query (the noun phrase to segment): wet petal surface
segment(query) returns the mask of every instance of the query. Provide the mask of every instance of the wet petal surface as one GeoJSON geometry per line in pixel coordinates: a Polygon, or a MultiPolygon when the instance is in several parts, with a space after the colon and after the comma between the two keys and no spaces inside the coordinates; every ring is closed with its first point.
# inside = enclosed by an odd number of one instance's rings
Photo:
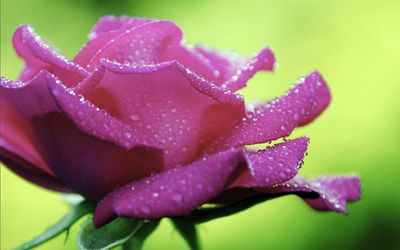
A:
{"type": "Polygon", "coordinates": [[[297,174],[298,170],[303,164],[303,159],[306,154],[309,140],[305,137],[287,141],[267,148],[259,151],[247,151],[247,158],[248,170],[241,175],[230,187],[267,187],[287,181],[293,178],[297,174]]]}
{"type": "Polygon", "coordinates": [[[46,70],[56,75],[68,86],[72,86],[79,82],[88,76],[88,72],[84,69],[56,52],[54,48],[45,43],[35,32],[29,25],[22,25],[14,32],[13,41],[14,47],[17,53],[25,62],[25,68],[20,76],[20,81],[27,81],[31,79],[42,70],[46,70]]]}
{"type": "Polygon", "coordinates": [[[134,182],[115,191],[109,195],[99,203],[95,211],[94,218],[94,222],[96,226],[101,226],[108,222],[117,215],[139,219],[154,219],[169,216],[178,216],[188,213],[217,195],[225,188],[231,175],[240,164],[244,161],[243,152],[240,150],[230,150],[206,157],[189,165],[179,168],[171,170],[134,182]]]}
{"type": "Polygon", "coordinates": [[[103,59],[103,66],[75,90],[99,107],[105,110],[115,117],[127,124],[150,145],[158,145],[165,150],[165,164],[167,168],[193,160],[202,152],[203,148],[240,121],[244,114],[244,106],[242,97],[214,86],[187,69],[175,61],[149,66],[137,66],[115,63],[103,59]]]}
{"type": "Polygon", "coordinates": [[[309,115],[316,106],[318,98],[318,93],[325,92],[319,89],[326,89],[327,87],[322,77],[318,72],[314,71],[306,77],[302,79],[295,85],[284,95],[268,103],[264,106],[259,107],[254,111],[248,113],[247,118],[226,135],[214,143],[208,150],[212,152],[218,151],[224,148],[228,148],[233,146],[237,146],[262,143],[290,135],[294,128],[305,122],[305,119],[310,119],[309,115]]]}

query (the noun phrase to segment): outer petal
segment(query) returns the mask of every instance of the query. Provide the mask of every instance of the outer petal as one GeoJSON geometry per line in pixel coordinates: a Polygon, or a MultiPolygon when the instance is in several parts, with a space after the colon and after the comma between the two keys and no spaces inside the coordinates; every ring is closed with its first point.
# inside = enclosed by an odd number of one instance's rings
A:
{"type": "Polygon", "coordinates": [[[255,112],[249,112],[247,118],[240,124],[212,145],[208,150],[212,152],[218,151],[222,149],[234,146],[262,143],[287,136],[291,133],[296,126],[303,124],[310,119],[309,114],[314,114],[313,111],[319,99],[319,93],[324,93],[328,91],[325,82],[322,77],[318,72],[315,71],[306,77],[301,79],[299,83],[293,86],[285,95],[270,102],[265,106],[257,108],[255,112]]]}
{"type": "Polygon", "coordinates": [[[23,178],[27,179],[29,181],[45,188],[60,192],[69,192],[71,191],[61,183],[59,179],[41,170],[36,166],[33,165],[29,162],[23,159],[23,158],[8,151],[3,147],[2,143],[0,143],[0,162],[3,163],[12,171],[23,178]]]}
{"type": "Polygon", "coordinates": [[[320,210],[326,210],[347,213],[346,202],[353,202],[359,200],[361,195],[361,185],[359,177],[355,176],[323,176],[310,180],[301,177],[297,177],[287,182],[268,189],[262,189],[258,191],[272,194],[281,193],[283,194],[288,193],[298,194],[299,196],[304,197],[306,202],[315,209],[320,210]]]}
{"type": "Polygon", "coordinates": [[[248,171],[244,172],[230,187],[270,187],[276,184],[285,182],[293,178],[297,174],[298,170],[302,165],[304,156],[306,155],[309,139],[305,137],[301,137],[293,140],[286,141],[282,143],[272,146],[260,151],[248,151],[247,155],[248,171]]]}
{"type": "Polygon", "coordinates": [[[167,168],[175,167],[175,165],[189,162],[196,158],[202,151],[204,147],[213,141],[225,131],[230,129],[241,120],[244,115],[244,106],[242,97],[212,85],[186,69],[180,64],[176,62],[168,62],[151,66],[134,66],[103,61],[103,66],[75,90],[83,95],[94,104],[110,112],[110,114],[128,124],[151,145],[160,145],[165,151],[165,160],[167,168]]]}
{"type": "Polygon", "coordinates": [[[201,54],[210,61],[214,68],[213,76],[216,78],[212,79],[217,82],[217,85],[222,86],[232,91],[238,90],[244,87],[249,79],[255,75],[258,71],[263,70],[271,71],[274,69],[275,61],[275,57],[271,49],[267,47],[260,50],[256,55],[249,59],[246,59],[237,54],[230,52],[221,52],[203,47],[197,47],[195,50],[201,54]]]}
{"type": "Polygon", "coordinates": [[[17,53],[26,63],[25,68],[20,77],[20,81],[27,81],[31,79],[40,71],[44,69],[58,76],[63,82],[69,86],[73,85],[85,78],[89,74],[86,70],[75,64],[56,52],[56,51],[47,44],[41,40],[41,38],[36,34],[32,28],[27,25],[21,25],[15,32],[13,38],[14,47],[17,53]]]}
{"type": "Polygon", "coordinates": [[[2,93],[5,99],[11,103],[22,117],[32,126],[35,135],[38,148],[45,161],[62,181],[70,188],[93,200],[98,200],[112,190],[133,180],[142,178],[162,169],[162,151],[136,143],[139,138],[135,138],[134,131],[124,130],[121,122],[110,118],[110,116],[73,93],[65,90],[62,84],[44,71],[33,82],[26,84],[16,82],[9,86],[2,86],[2,93]],[[111,138],[125,146],[110,142],[109,138],[111,138]],[[91,133],[83,133],[89,130],[91,133]]]}
{"type": "Polygon", "coordinates": [[[98,204],[94,216],[94,222],[97,227],[101,226],[108,222],[116,215],[141,219],[154,219],[169,216],[178,216],[188,213],[217,195],[226,187],[231,176],[235,170],[244,160],[242,151],[237,149],[218,153],[218,154],[206,157],[198,161],[184,167],[167,171],[132,183],[121,188],[110,194],[98,204]]]}

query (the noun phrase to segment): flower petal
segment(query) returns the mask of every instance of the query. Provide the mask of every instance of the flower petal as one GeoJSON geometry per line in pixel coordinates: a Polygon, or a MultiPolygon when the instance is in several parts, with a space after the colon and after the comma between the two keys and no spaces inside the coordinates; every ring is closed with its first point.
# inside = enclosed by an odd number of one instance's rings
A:
{"type": "Polygon", "coordinates": [[[154,219],[169,216],[178,216],[188,213],[217,195],[226,187],[231,176],[237,168],[244,160],[243,152],[238,149],[230,150],[206,157],[189,165],[177,169],[173,169],[129,184],[117,190],[110,194],[102,201],[98,205],[95,211],[94,218],[94,222],[97,227],[104,225],[117,215],[127,217],[138,219],[154,219]]]}
{"type": "Polygon", "coordinates": [[[237,54],[230,52],[221,52],[203,47],[197,47],[195,50],[209,60],[215,69],[213,73],[214,78],[213,80],[217,82],[217,85],[222,86],[231,91],[235,91],[244,87],[249,79],[255,75],[258,71],[263,70],[271,71],[274,69],[275,61],[275,57],[271,49],[267,47],[260,50],[256,55],[249,59],[246,59],[237,54]]]}
{"type": "Polygon", "coordinates": [[[134,18],[127,16],[112,16],[108,15],[110,16],[104,16],[99,19],[92,29],[89,35],[89,38],[93,39],[94,38],[102,33],[104,33],[122,29],[125,29],[139,26],[145,23],[149,22],[154,21],[154,19],[140,18],[134,18]]]}
{"type": "Polygon", "coordinates": [[[98,51],[91,57],[90,61],[76,59],[76,61],[82,65],[86,62],[88,71],[91,71],[101,64],[101,60],[104,58],[122,63],[126,62],[137,65],[144,65],[160,63],[167,61],[175,60],[208,79],[212,79],[213,68],[208,60],[200,54],[190,48],[182,42],[182,31],[173,23],[169,21],[160,21],[149,21],[137,26],[121,28],[122,32],[120,30],[114,32],[120,33],[117,37],[113,32],[105,33],[103,40],[110,39],[106,44],[99,49],[99,46],[87,47],[92,51],[89,53],[84,52],[89,55],[96,50],[98,51]]]}
{"type": "Polygon", "coordinates": [[[361,195],[361,185],[359,177],[350,175],[348,176],[323,176],[310,180],[308,180],[302,177],[297,177],[285,183],[277,185],[275,187],[263,189],[258,190],[266,193],[277,194],[281,193],[284,194],[292,193],[303,197],[308,204],[315,209],[340,212],[345,213],[347,212],[346,205],[347,202],[353,202],[359,200],[361,195]]]}
{"type": "Polygon", "coordinates": [[[161,150],[137,143],[134,132],[123,130],[123,123],[105,113],[71,91],[67,91],[62,83],[43,70],[31,83],[26,84],[18,82],[12,82],[2,85],[2,93],[27,122],[31,126],[35,136],[36,145],[46,162],[60,179],[64,183],[71,189],[80,193],[89,199],[98,200],[117,187],[160,171],[163,169],[162,156],[161,150]],[[110,142],[110,138],[124,145],[123,146],[110,142]]]}
{"type": "Polygon", "coordinates": [[[303,137],[291,140],[272,146],[260,151],[247,151],[247,155],[248,171],[244,172],[230,187],[269,187],[276,184],[282,183],[291,179],[297,174],[298,170],[303,165],[303,159],[306,154],[309,141],[308,137],[303,137]]]}
{"type": "Polygon", "coordinates": [[[45,188],[60,192],[69,192],[71,191],[61,183],[59,179],[43,171],[39,168],[21,157],[9,151],[4,147],[2,142],[0,142],[0,162],[2,163],[12,171],[21,177],[26,179],[33,183],[34,183],[45,188]]]}
{"type": "Polygon", "coordinates": [[[98,23],[94,26],[89,36],[90,40],[84,45],[76,56],[73,60],[73,62],[83,67],[87,67],[90,62],[95,55],[112,40],[118,37],[126,32],[126,30],[130,30],[138,27],[147,23],[153,22],[156,20],[150,19],[135,18],[123,17],[106,16],[99,19],[98,23]]]}
{"type": "Polygon", "coordinates": [[[235,126],[244,116],[244,106],[242,97],[217,87],[184,68],[181,64],[173,61],[150,66],[136,66],[114,63],[103,59],[103,66],[84,82],[76,88],[76,91],[99,107],[107,111],[113,116],[131,126],[133,130],[151,145],[158,145],[165,150],[165,164],[167,168],[174,167],[178,164],[183,164],[193,160],[200,154],[205,147],[227,130],[235,126]]]}
{"type": "Polygon", "coordinates": [[[316,70],[306,77],[302,79],[288,91],[285,95],[270,102],[266,105],[258,108],[253,112],[249,112],[246,119],[223,137],[214,143],[207,151],[214,152],[226,148],[237,146],[252,144],[262,143],[290,135],[294,128],[304,123],[310,119],[309,114],[313,114],[313,110],[316,106],[320,93],[325,93],[326,91],[320,89],[327,89],[325,82],[320,74],[316,70]]]}
{"type": "Polygon", "coordinates": [[[87,71],[58,53],[41,39],[34,31],[32,28],[27,25],[22,25],[14,32],[13,41],[14,47],[17,53],[26,63],[25,68],[20,77],[20,81],[27,81],[31,79],[41,71],[44,69],[58,76],[63,82],[69,86],[72,86],[82,80],[88,75],[87,71]]]}

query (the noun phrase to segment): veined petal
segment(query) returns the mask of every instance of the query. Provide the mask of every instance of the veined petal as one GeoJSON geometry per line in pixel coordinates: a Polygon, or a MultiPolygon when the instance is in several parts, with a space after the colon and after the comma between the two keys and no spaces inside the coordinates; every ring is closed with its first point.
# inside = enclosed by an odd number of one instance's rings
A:
{"type": "Polygon", "coordinates": [[[309,141],[308,137],[303,137],[291,140],[269,147],[260,151],[246,151],[248,170],[243,173],[230,187],[270,187],[276,184],[285,182],[293,178],[297,174],[298,170],[303,164],[303,159],[306,154],[309,141]]]}
{"type": "Polygon", "coordinates": [[[14,32],[13,41],[14,47],[17,53],[26,63],[25,68],[20,76],[20,81],[27,81],[31,79],[44,69],[56,75],[68,86],[72,86],[79,82],[88,76],[88,72],[84,69],[58,53],[41,39],[29,25],[22,25],[14,32]]]}
{"type": "Polygon", "coordinates": [[[210,156],[204,158],[189,165],[174,169],[134,182],[116,190],[101,201],[96,208],[94,216],[94,222],[97,227],[102,226],[117,216],[131,217],[137,219],[154,219],[169,216],[178,216],[188,213],[217,195],[226,187],[231,176],[238,166],[244,161],[243,152],[238,149],[233,150],[229,150],[210,156]]]}
{"type": "Polygon", "coordinates": [[[244,116],[244,105],[242,97],[213,85],[189,70],[179,63],[172,61],[154,65],[136,66],[112,62],[104,59],[102,65],[98,70],[75,89],[79,93],[96,105],[131,127],[139,135],[151,145],[159,145],[165,152],[165,164],[168,169],[177,165],[189,162],[198,157],[205,147],[227,130],[235,126],[244,116]]]}
{"type": "Polygon", "coordinates": [[[310,119],[310,114],[314,114],[313,109],[317,106],[317,102],[320,93],[326,93],[326,91],[320,89],[328,89],[322,77],[318,72],[314,71],[306,77],[302,79],[295,85],[284,95],[268,103],[265,106],[259,107],[253,112],[249,112],[246,118],[237,126],[216,142],[207,150],[213,152],[226,148],[252,144],[262,143],[290,135],[294,128],[302,124],[310,119]]]}

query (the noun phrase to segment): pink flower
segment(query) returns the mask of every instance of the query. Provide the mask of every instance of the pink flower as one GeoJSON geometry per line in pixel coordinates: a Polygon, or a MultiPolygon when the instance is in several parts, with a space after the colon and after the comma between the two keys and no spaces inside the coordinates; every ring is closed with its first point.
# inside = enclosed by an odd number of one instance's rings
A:
{"type": "Polygon", "coordinates": [[[18,175],[46,188],[63,192],[76,192],[93,201],[100,201],[95,212],[95,223],[99,227],[118,215],[142,219],[151,219],[169,216],[180,216],[192,212],[205,203],[229,204],[261,193],[273,195],[293,193],[305,198],[306,202],[315,209],[346,212],[346,202],[360,199],[360,182],[357,176],[325,177],[309,180],[297,175],[307,150],[308,138],[304,137],[285,141],[260,151],[245,150],[242,146],[268,142],[290,135],[295,128],[312,122],[330,103],[330,92],[323,78],[316,70],[303,78],[281,97],[246,111],[243,97],[235,92],[244,87],[249,79],[260,70],[273,71],[275,60],[274,55],[268,47],[262,49],[250,59],[233,53],[221,52],[202,47],[192,47],[182,42],[182,31],[170,21],[108,16],[100,19],[89,35],[90,40],[71,62],[41,40],[29,26],[23,25],[16,30],[13,40],[16,52],[26,63],[18,82],[1,78],[1,161],[18,175]]]}

